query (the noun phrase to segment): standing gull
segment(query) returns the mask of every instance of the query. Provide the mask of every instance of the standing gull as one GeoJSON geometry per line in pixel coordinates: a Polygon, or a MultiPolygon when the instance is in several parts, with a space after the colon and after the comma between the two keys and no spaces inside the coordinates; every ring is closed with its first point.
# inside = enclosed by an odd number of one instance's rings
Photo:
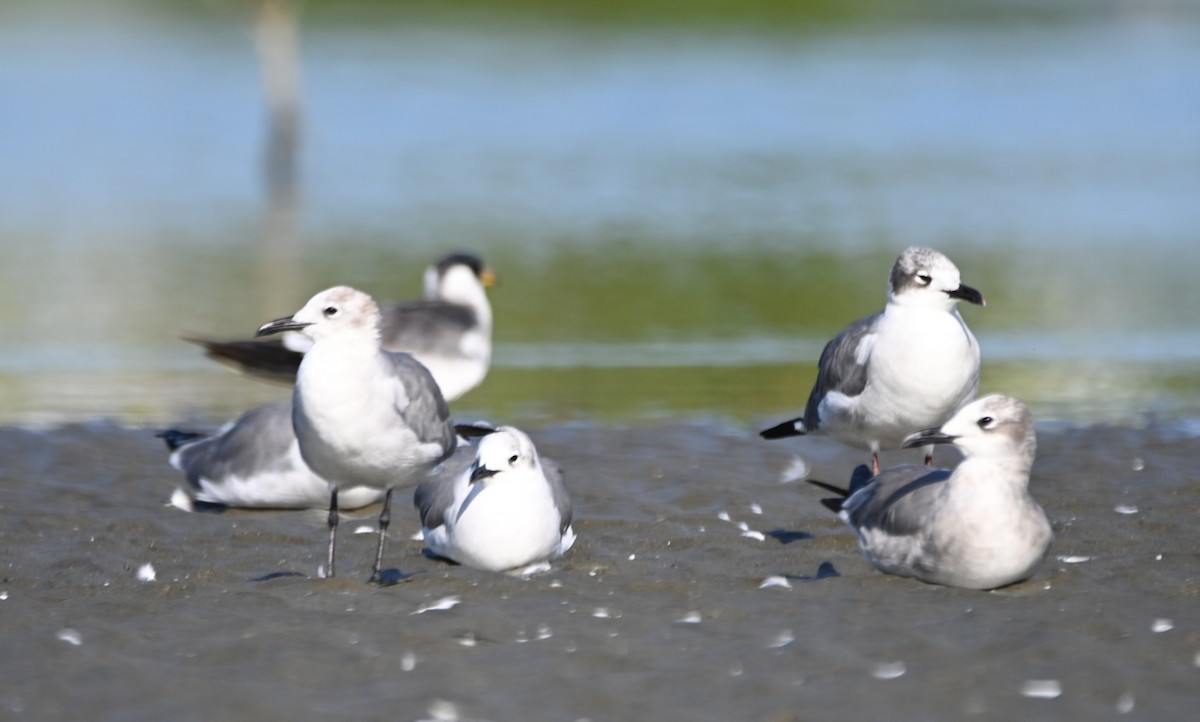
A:
{"type": "Polygon", "coordinates": [[[502,426],[480,439],[474,462],[465,472],[425,480],[417,488],[413,501],[420,512],[425,543],[433,553],[464,565],[492,571],[508,570],[559,557],[570,549],[575,540],[571,503],[560,474],[551,462],[543,465],[530,438],[515,427],[502,426]]]}
{"type": "MultiPolygon", "coordinates": [[[[301,457],[298,442],[293,429],[291,402],[256,407],[210,436],[170,428],[160,433],[171,452],[170,463],[185,474],[186,481],[172,496],[172,505],[188,511],[194,510],[196,502],[229,507],[260,508],[324,508],[330,501],[330,484],[310,470],[301,457]]],[[[383,498],[383,492],[375,488],[361,486],[340,490],[339,503],[342,508],[354,509],[374,503],[383,498]]]]}
{"type": "Polygon", "coordinates": [[[841,502],[839,516],[853,527],[866,558],[881,571],[941,585],[975,589],[993,589],[1027,579],[1034,574],[1046,554],[1053,536],[1047,516],[1027,490],[1037,447],[1032,417],[1026,405],[1011,397],[991,395],[967,405],[942,427],[916,432],[903,441],[903,448],[950,442],[959,448],[966,458],[952,471],[912,465],[893,467],[872,478],[864,465],[856,468],[847,497],[841,502]]]}
{"type": "Polygon", "coordinates": [[[257,331],[261,336],[297,329],[314,342],[300,364],[293,396],[293,423],[303,461],[316,473],[331,482],[330,494],[328,572],[333,577],[338,513],[338,486],[360,486],[385,488],[378,546],[371,579],[378,582],[393,486],[414,486],[455,450],[455,434],[445,400],[427,369],[407,354],[388,351],[379,346],[379,307],[369,295],[341,285],[317,294],[296,314],[267,323],[257,331]]]}
{"type": "MultiPolygon", "coordinates": [[[[494,285],[495,276],[476,255],[452,252],[427,268],[424,274],[424,298],[387,308],[381,313],[380,336],[383,348],[409,353],[429,369],[447,401],[456,399],[479,385],[488,373],[491,355],[492,311],[485,289],[494,285]]],[[[312,341],[300,333],[286,333],[278,341],[221,341],[190,339],[203,346],[210,357],[228,363],[249,374],[290,382],[294,380],[304,354],[311,346],[312,341]]]]}
{"type": "MultiPolygon", "coordinates": [[[[878,452],[882,449],[897,449],[908,434],[918,429],[940,425],[978,393],[980,356],[978,344],[955,307],[960,300],[984,306],[982,293],[960,282],[960,271],[946,256],[933,249],[912,247],[901,253],[891,269],[886,308],[881,312],[853,323],[826,344],[818,362],[818,375],[803,415],[760,432],[764,438],[773,439],[822,432],[846,444],[872,451],[872,472],[879,473],[878,452]]],[[[925,464],[932,464],[932,446],[926,446],[925,464]]]]}

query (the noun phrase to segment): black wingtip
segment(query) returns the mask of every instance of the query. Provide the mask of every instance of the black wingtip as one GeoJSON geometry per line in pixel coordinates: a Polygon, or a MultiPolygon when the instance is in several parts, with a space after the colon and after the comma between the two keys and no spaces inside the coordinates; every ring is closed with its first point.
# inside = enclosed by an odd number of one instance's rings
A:
{"type": "Polygon", "coordinates": [[[169,429],[156,432],[155,437],[163,439],[169,451],[175,451],[188,443],[205,437],[206,435],[201,433],[184,431],[176,429],[169,429]]]}
{"type": "Polygon", "coordinates": [[[836,514],[841,512],[843,507],[844,498],[827,498],[820,500],[820,503],[829,510],[836,514]]]}
{"type": "Polygon", "coordinates": [[[845,489],[839,487],[825,482],[813,479],[806,479],[807,483],[815,486],[831,493],[838,495],[839,498],[845,498],[849,496],[850,492],[845,489]]]}
{"type": "Polygon", "coordinates": [[[765,439],[778,439],[806,435],[801,417],[783,422],[777,425],[759,432],[760,436],[765,439]]]}
{"type": "Polygon", "coordinates": [[[483,437],[495,432],[497,428],[484,422],[469,423],[455,424],[454,428],[457,434],[468,439],[483,437]]]}

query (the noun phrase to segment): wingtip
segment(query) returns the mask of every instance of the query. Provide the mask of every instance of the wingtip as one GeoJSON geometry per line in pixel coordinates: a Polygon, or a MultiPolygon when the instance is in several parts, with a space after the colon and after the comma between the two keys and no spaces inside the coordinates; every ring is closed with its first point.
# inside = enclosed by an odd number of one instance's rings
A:
{"type": "Polygon", "coordinates": [[[759,432],[760,436],[765,439],[777,439],[798,436],[802,436],[806,434],[802,419],[795,419],[786,421],[759,432]]]}
{"type": "Polygon", "coordinates": [[[844,499],[840,498],[826,498],[819,501],[824,507],[836,514],[842,513],[844,499]]]}
{"type": "Polygon", "coordinates": [[[183,431],[178,429],[167,429],[156,432],[155,437],[163,439],[169,451],[173,452],[193,441],[203,438],[205,434],[194,432],[183,431]]]}

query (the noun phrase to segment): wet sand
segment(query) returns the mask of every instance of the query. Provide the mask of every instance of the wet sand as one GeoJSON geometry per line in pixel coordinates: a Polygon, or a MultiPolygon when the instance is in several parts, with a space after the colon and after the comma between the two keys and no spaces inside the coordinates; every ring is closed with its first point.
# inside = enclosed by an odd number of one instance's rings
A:
{"type": "MultiPolygon", "coordinates": [[[[38,431],[0,428],[0,537],[4,558],[0,586],[0,719],[175,720],[228,719],[740,720],[846,719],[1192,719],[1200,696],[1200,493],[1192,476],[1200,440],[1167,426],[1042,429],[1033,488],[1056,528],[1051,557],[1034,580],[995,592],[955,590],[879,574],[863,559],[849,530],[818,503],[824,493],[804,483],[779,483],[797,453],[812,463],[811,477],[841,484],[862,455],[824,439],[762,442],[747,428],[700,422],[624,429],[580,424],[529,429],[542,451],[562,463],[577,506],[577,546],[548,573],[523,579],[465,569],[423,556],[412,506],[402,506],[385,561],[397,583],[384,587],[366,585],[374,539],[369,534],[343,534],[336,581],[314,578],[323,558],[324,520],[321,511],[186,513],[163,506],[178,477],[151,431],[99,424],[38,431]],[[153,564],[156,581],[138,581],[137,570],[153,564]],[[760,588],[768,577],[781,577],[788,584],[760,588]]],[[[349,515],[344,532],[375,523],[370,509],[349,515]]],[[[884,463],[912,460],[896,453],[884,463]]]]}

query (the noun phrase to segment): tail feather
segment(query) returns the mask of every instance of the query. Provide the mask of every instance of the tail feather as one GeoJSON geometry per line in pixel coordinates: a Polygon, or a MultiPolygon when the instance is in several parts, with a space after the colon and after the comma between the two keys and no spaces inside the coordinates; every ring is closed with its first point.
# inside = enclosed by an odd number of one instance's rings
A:
{"type": "Polygon", "coordinates": [[[185,340],[202,346],[209,358],[232,366],[238,370],[251,375],[278,381],[293,382],[303,358],[302,354],[287,348],[278,340],[262,341],[220,341],[197,338],[186,338],[185,340]]]}
{"type": "Polygon", "coordinates": [[[805,479],[808,483],[836,495],[837,497],[821,499],[820,503],[828,509],[836,513],[841,512],[843,502],[851,494],[847,490],[828,483],[813,479],[805,479]]]}
{"type": "Polygon", "coordinates": [[[807,431],[804,424],[803,417],[799,417],[781,423],[760,432],[760,436],[765,439],[777,439],[805,435],[807,431]]]}

